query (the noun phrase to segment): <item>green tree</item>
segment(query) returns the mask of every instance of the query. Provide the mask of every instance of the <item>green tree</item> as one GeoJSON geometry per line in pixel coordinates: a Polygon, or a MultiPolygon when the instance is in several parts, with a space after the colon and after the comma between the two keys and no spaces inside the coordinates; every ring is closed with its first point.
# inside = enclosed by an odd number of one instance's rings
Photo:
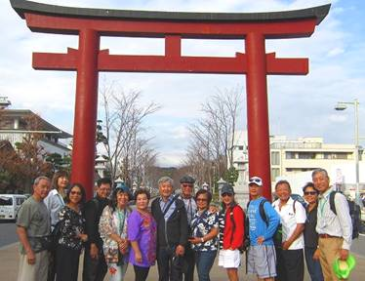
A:
{"type": "Polygon", "coordinates": [[[235,168],[235,167],[232,166],[227,170],[226,171],[223,178],[225,181],[229,183],[233,186],[236,181],[237,181],[239,173],[238,172],[235,168]]]}

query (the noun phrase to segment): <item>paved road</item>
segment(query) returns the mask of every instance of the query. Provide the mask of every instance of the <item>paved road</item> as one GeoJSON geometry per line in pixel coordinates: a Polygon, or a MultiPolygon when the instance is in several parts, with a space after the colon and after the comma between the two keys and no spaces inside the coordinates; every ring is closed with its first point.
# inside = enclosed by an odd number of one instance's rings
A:
{"type": "Polygon", "coordinates": [[[351,251],[358,254],[364,256],[365,258],[365,234],[360,234],[360,237],[357,239],[353,240],[353,243],[351,247],[351,251]]]}
{"type": "Polygon", "coordinates": [[[18,238],[16,234],[16,226],[14,222],[10,222],[0,221],[0,248],[7,245],[11,244],[18,241],[18,238]]]}

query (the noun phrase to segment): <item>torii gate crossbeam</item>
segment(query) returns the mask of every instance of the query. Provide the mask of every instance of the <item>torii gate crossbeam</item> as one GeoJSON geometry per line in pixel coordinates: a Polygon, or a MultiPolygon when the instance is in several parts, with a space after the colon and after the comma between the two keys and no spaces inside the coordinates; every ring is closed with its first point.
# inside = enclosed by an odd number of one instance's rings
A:
{"type": "Polygon", "coordinates": [[[99,71],[116,72],[202,73],[232,74],[247,75],[247,113],[250,175],[258,175],[264,179],[264,196],[271,199],[269,127],[267,93],[267,75],[304,75],[308,73],[308,60],[295,58],[276,59],[275,53],[267,54],[265,50],[265,39],[273,39],[310,37],[316,27],[328,13],[330,5],[326,5],[302,10],[281,12],[261,13],[184,13],[137,11],[94,9],[62,7],[21,0],[11,0],[12,6],[21,17],[25,19],[28,26],[32,31],[61,34],[73,34],[79,36],[79,46],[77,50],[69,48],[66,54],[33,53],[33,65],[35,69],[77,71],[74,135],[74,147],[72,159],[72,181],[83,183],[87,190],[88,197],[92,195],[94,168],[97,107],[98,75],[99,71]],[[100,50],[100,36],[115,36],[161,38],[165,39],[165,55],[158,56],[146,55],[110,55],[108,50],[100,50]],[[245,39],[245,53],[238,52],[235,57],[190,57],[181,55],[181,43],[182,39],[245,39]]]}

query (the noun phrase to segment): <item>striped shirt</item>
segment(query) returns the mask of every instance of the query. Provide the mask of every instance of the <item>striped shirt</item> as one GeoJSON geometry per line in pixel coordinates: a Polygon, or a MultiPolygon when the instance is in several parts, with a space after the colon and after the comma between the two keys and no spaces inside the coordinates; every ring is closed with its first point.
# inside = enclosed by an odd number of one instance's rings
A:
{"type": "Polygon", "coordinates": [[[317,221],[316,232],[319,234],[327,234],[333,236],[343,237],[344,241],[343,242],[342,249],[346,249],[349,250],[352,242],[352,223],[348,203],[346,198],[343,194],[339,193],[336,194],[334,199],[337,212],[337,215],[334,214],[330,208],[330,194],[332,191],[332,187],[323,194],[319,196],[319,199],[317,215],[317,221]]]}
{"type": "Polygon", "coordinates": [[[195,201],[193,197],[189,198],[184,198],[181,196],[177,197],[182,200],[184,203],[187,214],[188,225],[191,225],[191,222],[197,210],[197,206],[195,201]]]}

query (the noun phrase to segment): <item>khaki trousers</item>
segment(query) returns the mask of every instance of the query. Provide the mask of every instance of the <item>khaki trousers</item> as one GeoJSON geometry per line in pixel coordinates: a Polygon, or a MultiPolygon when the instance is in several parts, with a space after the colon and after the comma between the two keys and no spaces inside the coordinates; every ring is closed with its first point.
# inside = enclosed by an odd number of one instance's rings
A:
{"type": "Polygon", "coordinates": [[[342,247],[343,242],[343,238],[319,238],[318,247],[319,245],[320,253],[320,263],[322,268],[324,279],[326,281],[335,281],[339,280],[336,276],[333,270],[333,265],[335,261],[339,256],[339,251],[342,247]]]}
{"type": "Polygon", "coordinates": [[[35,254],[36,260],[35,264],[28,264],[27,257],[27,255],[23,254],[20,255],[19,269],[18,276],[18,281],[47,281],[48,275],[48,265],[49,261],[48,256],[49,255],[48,251],[43,251],[35,254]]]}

